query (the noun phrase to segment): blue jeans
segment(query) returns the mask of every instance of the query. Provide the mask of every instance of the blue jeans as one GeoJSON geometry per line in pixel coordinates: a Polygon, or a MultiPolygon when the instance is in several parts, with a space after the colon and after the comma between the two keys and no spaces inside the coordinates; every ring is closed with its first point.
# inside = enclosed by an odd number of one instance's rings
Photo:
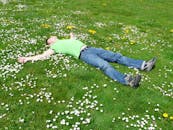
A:
{"type": "Polygon", "coordinates": [[[99,48],[90,47],[81,52],[80,59],[86,63],[96,67],[103,71],[106,75],[112,79],[117,81],[123,84],[127,84],[125,80],[126,75],[121,73],[113,68],[109,63],[109,62],[113,62],[125,65],[129,67],[138,68],[136,69],[141,69],[141,67],[144,61],[142,60],[137,60],[130,58],[126,57],[119,53],[116,53],[99,48]]]}

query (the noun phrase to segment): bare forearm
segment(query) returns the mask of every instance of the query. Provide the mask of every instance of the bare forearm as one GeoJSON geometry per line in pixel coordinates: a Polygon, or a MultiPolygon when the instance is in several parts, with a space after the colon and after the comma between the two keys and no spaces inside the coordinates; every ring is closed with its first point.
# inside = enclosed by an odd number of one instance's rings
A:
{"type": "Polygon", "coordinates": [[[50,49],[41,54],[33,56],[27,57],[19,57],[18,60],[19,63],[26,63],[28,61],[33,61],[42,60],[46,59],[53,54],[54,54],[54,51],[50,49]]]}
{"type": "Polygon", "coordinates": [[[26,60],[29,61],[33,61],[42,60],[46,59],[46,57],[42,55],[35,55],[37,56],[26,57],[26,60]]]}

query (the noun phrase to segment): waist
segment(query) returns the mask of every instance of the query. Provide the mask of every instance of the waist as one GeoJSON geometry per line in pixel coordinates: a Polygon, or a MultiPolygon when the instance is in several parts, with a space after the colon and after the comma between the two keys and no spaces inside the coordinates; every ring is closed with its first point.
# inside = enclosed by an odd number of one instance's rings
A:
{"type": "Polygon", "coordinates": [[[80,52],[84,50],[89,46],[85,45],[81,47],[80,52]]]}
{"type": "Polygon", "coordinates": [[[85,45],[81,47],[80,52],[79,58],[80,60],[81,53],[89,48],[89,46],[85,45]]]}

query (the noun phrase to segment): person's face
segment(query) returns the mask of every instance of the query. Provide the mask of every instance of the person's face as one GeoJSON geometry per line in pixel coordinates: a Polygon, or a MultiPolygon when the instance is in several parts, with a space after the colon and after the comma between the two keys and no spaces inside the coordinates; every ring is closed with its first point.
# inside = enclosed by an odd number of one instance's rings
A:
{"type": "Polygon", "coordinates": [[[48,45],[50,45],[55,42],[57,41],[55,40],[59,39],[55,36],[51,36],[47,41],[48,45]]]}

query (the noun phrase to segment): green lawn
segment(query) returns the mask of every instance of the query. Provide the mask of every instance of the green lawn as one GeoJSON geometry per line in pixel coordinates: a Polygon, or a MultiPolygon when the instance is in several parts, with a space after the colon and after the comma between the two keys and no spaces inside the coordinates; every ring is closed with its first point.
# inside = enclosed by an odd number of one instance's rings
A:
{"type": "Polygon", "coordinates": [[[152,130],[156,129],[171,130],[173,125],[173,69],[173,9],[173,0],[79,0],[30,0],[26,1],[22,0],[10,0],[3,5],[0,1],[0,129],[5,130],[40,130],[51,129],[66,130],[70,129],[79,130],[122,130],[126,129],[135,130],[142,129],[152,130]],[[122,53],[122,54],[133,58],[147,60],[155,56],[158,58],[155,69],[150,72],[139,71],[116,64],[112,64],[115,68],[123,73],[129,73],[134,74],[138,73],[142,75],[141,85],[138,89],[134,89],[111,80],[100,71],[72,57],[64,55],[57,54],[46,60],[33,63],[19,64],[16,59],[20,56],[28,56],[41,53],[48,48],[45,45],[45,39],[52,35],[56,35],[61,39],[69,38],[69,32],[75,33],[78,39],[90,46],[99,47],[109,50],[122,53]]]}

